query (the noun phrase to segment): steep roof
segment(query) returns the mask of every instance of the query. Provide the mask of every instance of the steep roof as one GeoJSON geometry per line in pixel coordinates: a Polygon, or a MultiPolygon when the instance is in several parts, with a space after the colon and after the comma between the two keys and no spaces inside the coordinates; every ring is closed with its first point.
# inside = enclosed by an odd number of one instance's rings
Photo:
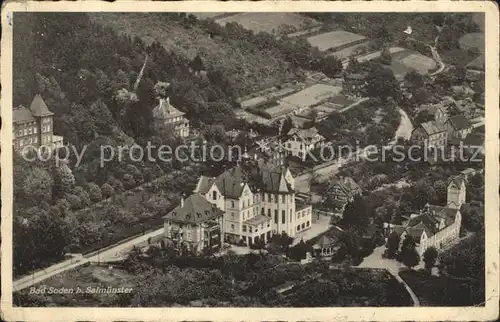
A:
{"type": "Polygon", "coordinates": [[[355,192],[359,191],[360,188],[358,184],[350,177],[340,177],[342,178],[335,177],[335,178],[330,186],[337,185],[347,194],[350,195],[355,192]]]}
{"type": "Polygon", "coordinates": [[[307,129],[300,129],[294,128],[290,129],[290,130],[287,135],[290,136],[296,135],[303,140],[311,140],[317,133],[318,135],[318,130],[314,127],[307,129]]]}
{"type": "Polygon", "coordinates": [[[429,215],[435,217],[445,219],[445,225],[448,226],[452,224],[455,220],[455,218],[459,211],[458,209],[451,208],[433,205],[428,205],[425,210],[429,215]]]}
{"type": "Polygon", "coordinates": [[[268,167],[261,170],[262,176],[262,182],[263,186],[262,189],[267,192],[279,192],[288,193],[293,191],[290,185],[285,178],[286,168],[282,167],[274,167],[272,168],[268,167]]]}
{"type": "Polygon", "coordinates": [[[444,130],[446,129],[442,126],[433,121],[427,121],[429,122],[421,123],[420,125],[428,135],[431,135],[446,131],[444,130]]]}
{"type": "Polygon", "coordinates": [[[215,182],[215,178],[213,178],[205,176],[201,176],[199,180],[196,188],[196,192],[198,192],[202,194],[206,194],[215,182]]]}
{"type": "Polygon", "coordinates": [[[180,111],[170,104],[169,98],[165,99],[161,99],[160,98],[159,103],[153,110],[153,117],[159,119],[169,119],[185,115],[186,114],[180,111]]]}
{"type": "Polygon", "coordinates": [[[195,193],[188,197],[184,202],[179,205],[165,216],[162,218],[172,221],[182,223],[198,224],[218,217],[223,215],[225,213],[219,209],[213,204],[212,204],[199,194],[195,193]]]}
{"type": "Polygon", "coordinates": [[[466,183],[465,177],[461,175],[457,175],[459,176],[452,177],[449,181],[448,185],[452,183],[460,187],[461,185],[466,183]]]}
{"type": "Polygon", "coordinates": [[[449,118],[448,120],[455,130],[459,130],[464,129],[470,127],[470,124],[467,118],[463,115],[456,115],[454,116],[449,118]]]}
{"type": "Polygon", "coordinates": [[[225,197],[232,198],[239,198],[243,191],[245,184],[248,180],[245,174],[240,166],[235,167],[225,171],[215,179],[215,183],[220,191],[225,197]]]}
{"type": "Polygon", "coordinates": [[[53,115],[53,114],[48,108],[46,104],[40,94],[36,94],[30,105],[30,110],[33,115],[34,116],[38,117],[47,116],[53,115]]]}
{"type": "Polygon", "coordinates": [[[30,110],[29,110],[25,107],[21,105],[21,106],[18,107],[13,109],[13,122],[16,123],[20,123],[33,121],[35,120],[30,110]]]}

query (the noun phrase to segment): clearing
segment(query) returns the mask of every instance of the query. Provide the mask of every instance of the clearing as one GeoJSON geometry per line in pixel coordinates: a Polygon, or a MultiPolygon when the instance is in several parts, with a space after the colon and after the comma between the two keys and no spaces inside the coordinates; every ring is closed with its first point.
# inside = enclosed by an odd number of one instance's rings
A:
{"type": "Polygon", "coordinates": [[[254,33],[265,32],[273,34],[279,33],[280,28],[287,26],[291,27],[289,33],[298,31],[320,25],[320,23],[313,19],[299,14],[287,12],[281,13],[246,12],[248,13],[240,13],[219,19],[216,20],[217,23],[223,26],[230,22],[238,23],[246,29],[253,31],[254,33]]]}

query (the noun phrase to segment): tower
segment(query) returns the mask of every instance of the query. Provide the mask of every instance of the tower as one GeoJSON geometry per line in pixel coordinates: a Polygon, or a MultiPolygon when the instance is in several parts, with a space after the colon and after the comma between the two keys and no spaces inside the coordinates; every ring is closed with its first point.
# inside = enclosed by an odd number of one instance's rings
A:
{"type": "Polygon", "coordinates": [[[450,208],[459,209],[466,201],[466,191],[465,180],[462,176],[458,176],[453,178],[448,185],[447,190],[447,207],[450,208]]]}

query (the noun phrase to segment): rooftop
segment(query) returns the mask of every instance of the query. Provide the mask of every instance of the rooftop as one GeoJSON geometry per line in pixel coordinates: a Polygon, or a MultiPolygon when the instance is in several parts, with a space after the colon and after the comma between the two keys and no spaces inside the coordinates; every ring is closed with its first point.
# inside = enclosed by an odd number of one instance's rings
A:
{"type": "Polygon", "coordinates": [[[454,116],[449,118],[448,120],[455,130],[460,130],[465,129],[470,127],[470,123],[468,119],[463,115],[456,115],[454,116]]]}
{"type": "Polygon", "coordinates": [[[197,224],[222,216],[224,212],[206,200],[204,197],[197,193],[195,193],[188,197],[184,201],[165,216],[162,218],[175,222],[197,224]]]}
{"type": "Polygon", "coordinates": [[[421,123],[420,125],[425,131],[427,134],[431,135],[446,131],[444,127],[437,124],[436,122],[432,121],[427,121],[429,122],[421,123]]]}
{"type": "Polygon", "coordinates": [[[169,119],[182,116],[186,114],[182,112],[177,109],[170,104],[170,102],[169,97],[165,99],[161,98],[158,105],[153,109],[153,116],[154,118],[163,119],[169,119]]]}

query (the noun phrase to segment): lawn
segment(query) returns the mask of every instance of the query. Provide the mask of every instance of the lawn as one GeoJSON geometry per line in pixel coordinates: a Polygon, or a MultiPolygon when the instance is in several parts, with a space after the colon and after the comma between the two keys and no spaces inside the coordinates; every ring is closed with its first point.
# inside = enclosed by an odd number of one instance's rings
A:
{"type": "Polygon", "coordinates": [[[318,48],[321,51],[325,51],[330,49],[334,49],[340,47],[353,43],[365,40],[366,38],[361,35],[339,30],[340,31],[335,31],[324,33],[307,38],[308,42],[313,46],[318,48]]]}
{"type": "Polygon", "coordinates": [[[287,12],[279,13],[275,13],[249,12],[244,13],[240,13],[219,19],[216,20],[217,23],[223,26],[230,22],[238,23],[248,30],[252,30],[254,33],[265,32],[273,34],[277,34],[282,26],[293,26],[293,32],[319,25],[320,23],[313,19],[296,13],[287,12]]]}

